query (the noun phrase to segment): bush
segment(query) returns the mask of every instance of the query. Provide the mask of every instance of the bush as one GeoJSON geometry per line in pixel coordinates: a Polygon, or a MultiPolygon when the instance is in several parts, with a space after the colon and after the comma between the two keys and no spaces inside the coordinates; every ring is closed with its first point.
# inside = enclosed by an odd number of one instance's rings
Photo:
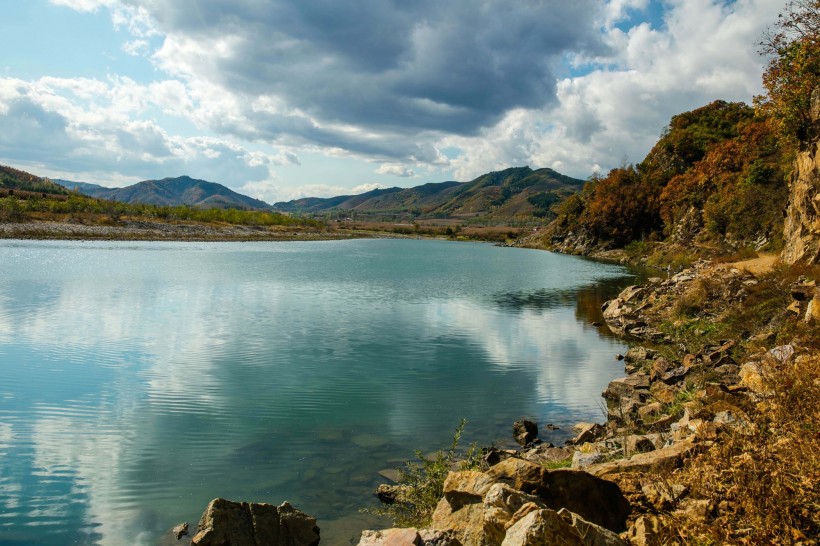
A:
{"type": "Polygon", "coordinates": [[[434,510],[443,495],[444,482],[449,472],[454,469],[475,469],[481,465],[477,449],[473,444],[464,457],[459,457],[457,450],[460,439],[467,422],[463,418],[455,431],[450,448],[446,451],[439,451],[431,458],[425,457],[419,450],[415,451],[416,460],[408,461],[400,471],[399,485],[396,489],[396,502],[374,509],[364,509],[363,511],[391,518],[396,526],[405,527],[423,527],[429,524],[434,510]]]}

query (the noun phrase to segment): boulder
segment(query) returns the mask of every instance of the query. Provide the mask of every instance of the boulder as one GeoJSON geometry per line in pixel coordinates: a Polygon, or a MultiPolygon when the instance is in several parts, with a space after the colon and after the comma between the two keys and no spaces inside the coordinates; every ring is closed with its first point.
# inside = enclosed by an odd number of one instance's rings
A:
{"type": "Polygon", "coordinates": [[[657,382],[652,384],[650,391],[652,397],[657,401],[663,404],[669,404],[675,401],[678,391],[674,388],[667,385],[661,382],[657,382]]]}
{"type": "Polygon", "coordinates": [[[576,514],[564,509],[558,510],[558,515],[576,529],[581,537],[585,546],[626,546],[626,543],[615,533],[585,520],[576,514]]]}
{"type": "Polygon", "coordinates": [[[382,530],[369,530],[363,531],[357,546],[463,546],[460,542],[449,533],[433,529],[424,529],[418,530],[414,528],[393,528],[382,530]]]}
{"type": "Polygon", "coordinates": [[[380,484],[376,489],[374,493],[381,502],[388,505],[393,504],[397,501],[401,492],[406,486],[400,484],[396,485],[384,484],[380,484]]]}
{"type": "Polygon", "coordinates": [[[490,546],[500,544],[505,535],[504,518],[500,518],[491,510],[487,510],[482,502],[464,505],[457,510],[453,510],[446,498],[441,499],[433,514],[431,523],[433,528],[449,530],[462,546],[490,546]]]}
{"type": "Polygon", "coordinates": [[[625,398],[630,398],[640,401],[642,397],[647,397],[650,386],[650,377],[644,374],[635,374],[621,378],[611,381],[602,395],[606,400],[619,400],[625,398]]]}
{"type": "MultiPolygon", "coordinates": [[[[625,445],[624,447],[627,454],[642,453],[653,451],[657,448],[655,439],[645,435],[630,435],[625,440],[625,445]]],[[[660,435],[652,435],[656,437],[660,435]]]]}
{"type": "Polygon", "coordinates": [[[489,469],[487,473],[496,480],[522,492],[536,495],[550,508],[556,510],[565,508],[579,515],[586,520],[611,530],[618,532],[624,529],[630,506],[617,485],[582,471],[567,469],[547,470],[539,465],[519,459],[508,459],[489,469]]]}
{"type": "Polygon", "coordinates": [[[595,464],[601,463],[605,461],[605,456],[601,453],[597,451],[588,452],[576,451],[573,454],[571,466],[574,469],[583,468],[595,464]]]}
{"type": "Polygon", "coordinates": [[[577,531],[554,511],[547,508],[531,512],[519,520],[507,530],[506,536],[501,544],[503,546],[532,546],[549,545],[584,546],[583,542],[577,531]]]}
{"type": "Polygon", "coordinates": [[[576,437],[568,441],[567,444],[572,445],[579,445],[593,441],[605,433],[606,430],[604,426],[596,423],[579,423],[572,428],[577,433],[576,437]]]}
{"type": "Polygon", "coordinates": [[[795,352],[794,346],[790,345],[786,345],[775,347],[768,352],[768,355],[775,359],[778,363],[784,363],[791,359],[795,352]]]}
{"type": "Polygon", "coordinates": [[[191,542],[192,546],[256,546],[263,544],[270,546],[315,546],[319,544],[319,529],[314,518],[302,512],[285,502],[278,507],[263,503],[236,502],[218,498],[210,502],[200,520],[196,533],[191,542]]]}
{"type": "Polygon", "coordinates": [[[808,303],[804,319],[807,324],[815,324],[820,323],[820,296],[816,296],[808,303]]]}
{"type": "Polygon", "coordinates": [[[543,481],[547,491],[539,495],[548,507],[557,510],[564,508],[580,516],[585,520],[615,532],[619,532],[625,529],[626,520],[631,510],[631,506],[619,488],[615,483],[596,477],[585,471],[566,469],[547,471],[543,481]]]}
{"type": "Polygon", "coordinates": [[[626,459],[604,463],[587,468],[587,472],[597,477],[609,476],[626,472],[642,472],[646,473],[670,471],[681,466],[684,459],[695,447],[694,441],[686,440],[658,450],[638,454],[626,459]]]}
{"type": "Polygon", "coordinates": [[[668,385],[672,385],[681,382],[689,373],[691,369],[684,366],[681,366],[670,370],[666,372],[661,375],[660,380],[664,383],[668,385]]]}
{"type": "Polygon", "coordinates": [[[808,282],[796,282],[790,286],[790,293],[793,300],[801,302],[807,302],[811,300],[815,297],[817,286],[816,281],[808,282]]]}
{"type": "Polygon", "coordinates": [[[369,530],[363,531],[358,546],[420,546],[422,543],[417,529],[413,528],[391,528],[393,529],[377,530],[378,531],[369,530]]]}
{"type": "Polygon", "coordinates": [[[517,490],[511,488],[505,484],[500,483],[496,483],[487,492],[484,498],[484,502],[485,510],[491,511],[493,519],[503,524],[506,529],[512,522],[510,521],[524,516],[521,508],[528,507],[524,512],[547,507],[540,498],[534,495],[529,495],[517,490]]]}
{"type": "Polygon", "coordinates": [[[629,530],[628,535],[629,543],[633,546],[661,546],[663,543],[660,536],[661,532],[661,525],[660,521],[656,516],[646,515],[638,518],[629,530]]]}
{"type": "Polygon", "coordinates": [[[655,352],[645,347],[639,346],[635,346],[630,348],[627,352],[625,356],[625,361],[629,363],[638,363],[642,361],[649,360],[655,357],[655,352]]]}
{"type": "Polygon", "coordinates": [[[653,402],[639,408],[638,409],[638,416],[643,420],[647,419],[648,417],[660,415],[663,410],[663,405],[659,402],[653,402]]]}
{"type": "Polygon", "coordinates": [[[490,447],[484,452],[483,459],[487,464],[488,466],[492,466],[514,455],[516,451],[508,450],[501,450],[495,447],[490,447]]]}
{"type": "Polygon", "coordinates": [[[517,443],[525,447],[531,444],[538,437],[538,429],[536,423],[525,419],[517,421],[513,424],[513,435],[517,443]]]}
{"type": "Polygon", "coordinates": [[[750,361],[742,365],[739,370],[740,384],[755,393],[762,394],[766,392],[766,383],[763,368],[759,362],[750,361]]]}
{"type": "Polygon", "coordinates": [[[521,458],[530,461],[541,464],[552,464],[567,460],[571,458],[573,454],[572,448],[561,447],[537,446],[526,451],[520,454],[521,458]]]}
{"type": "Polygon", "coordinates": [[[419,531],[419,537],[423,546],[463,546],[451,533],[443,531],[431,529],[423,529],[419,531]]]}
{"type": "Polygon", "coordinates": [[[443,488],[445,497],[454,511],[459,509],[466,504],[471,504],[481,502],[485,494],[496,481],[492,477],[485,473],[477,471],[460,471],[458,472],[450,472],[445,480],[443,488]]]}
{"type": "Polygon", "coordinates": [[[504,483],[517,490],[530,494],[537,494],[543,490],[543,478],[548,471],[542,466],[538,464],[518,458],[510,458],[488,469],[487,473],[495,482],[504,483]]]}
{"type": "Polygon", "coordinates": [[[188,535],[189,528],[189,524],[187,521],[176,526],[172,530],[172,534],[175,536],[176,540],[180,540],[182,536],[188,535]]]}
{"type": "Polygon", "coordinates": [[[626,546],[625,542],[616,534],[608,530],[587,521],[576,514],[566,510],[557,512],[549,509],[533,510],[517,521],[507,531],[502,546],[544,546],[559,545],[573,546],[577,545],[590,546],[626,546]]]}

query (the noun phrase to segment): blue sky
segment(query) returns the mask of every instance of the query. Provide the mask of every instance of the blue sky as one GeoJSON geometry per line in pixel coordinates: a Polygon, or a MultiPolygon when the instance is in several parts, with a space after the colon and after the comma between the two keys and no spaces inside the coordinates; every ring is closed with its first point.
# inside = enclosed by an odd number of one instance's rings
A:
{"type": "Polygon", "coordinates": [[[412,186],[432,181],[469,180],[486,172],[513,166],[549,167],[580,178],[643,158],[671,116],[718,99],[749,102],[759,92],[764,60],[757,55],[755,43],[783,6],[784,1],[624,0],[566,2],[562,0],[417,0],[411,3],[383,0],[0,0],[0,162],[42,175],[114,186],[184,174],[217,182],[269,202],[300,197],[356,193],[381,186],[412,186]]]}

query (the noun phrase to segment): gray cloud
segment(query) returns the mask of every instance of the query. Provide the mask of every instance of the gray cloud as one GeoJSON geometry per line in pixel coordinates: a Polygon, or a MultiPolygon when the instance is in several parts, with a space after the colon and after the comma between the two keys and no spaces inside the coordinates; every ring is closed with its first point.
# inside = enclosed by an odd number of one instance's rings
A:
{"type": "MultiPolygon", "coordinates": [[[[152,14],[160,31],[183,46],[160,51],[159,59],[167,69],[189,76],[207,79],[240,96],[273,95],[322,124],[346,124],[381,132],[408,134],[426,130],[446,133],[471,134],[498,121],[509,110],[520,107],[543,107],[555,103],[555,76],[551,68],[567,51],[601,54],[605,50],[594,23],[601,10],[600,2],[525,0],[514,2],[490,0],[477,4],[471,0],[401,2],[377,0],[334,1],[326,0],[127,0],[152,14]],[[217,55],[203,55],[217,38],[229,45],[217,55]]],[[[275,130],[317,138],[304,128],[286,124],[266,127],[267,137],[275,130]]]]}

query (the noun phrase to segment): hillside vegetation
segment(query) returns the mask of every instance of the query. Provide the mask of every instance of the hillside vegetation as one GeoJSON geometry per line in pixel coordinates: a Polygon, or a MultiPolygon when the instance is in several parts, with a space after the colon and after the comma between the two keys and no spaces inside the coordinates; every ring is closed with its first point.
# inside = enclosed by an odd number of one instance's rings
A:
{"type": "Polygon", "coordinates": [[[536,222],[554,217],[553,206],[563,201],[582,187],[585,181],[563,175],[547,168],[533,170],[527,166],[488,173],[466,183],[452,182],[430,183],[416,187],[379,189],[359,195],[328,198],[308,198],[274,204],[274,210],[307,213],[328,218],[341,218],[354,217],[358,220],[389,221],[430,220],[456,220],[475,223],[507,224],[517,222],[536,222]]]}
{"type": "Polygon", "coordinates": [[[319,228],[321,224],[316,221],[268,211],[214,208],[195,208],[191,206],[164,206],[148,204],[130,204],[111,200],[89,197],[73,192],[48,180],[29,173],[0,165],[0,222],[55,221],[94,225],[125,226],[135,222],[158,222],[171,223],[196,222],[200,223],[271,227],[278,226],[319,228]]]}
{"type": "Polygon", "coordinates": [[[651,242],[664,240],[681,245],[728,250],[740,247],[770,250],[778,250],[782,245],[783,211],[788,199],[787,177],[794,151],[781,145],[773,123],[746,104],[716,101],[701,108],[674,116],[658,141],[642,162],[613,169],[605,176],[593,176],[579,192],[557,207],[557,218],[549,228],[532,242],[546,246],[559,246],[571,251],[583,253],[622,247],[634,242],[651,242]]]}
{"type": "Polygon", "coordinates": [[[93,184],[80,183],[61,180],[60,183],[68,189],[76,189],[79,193],[92,197],[132,204],[146,204],[162,206],[187,206],[204,209],[215,208],[225,209],[232,208],[254,210],[266,210],[270,208],[267,203],[238,193],[220,184],[192,178],[187,176],[159,180],[147,180],[122,188],[109,188],[93,184]]]}
{"type": "Polygon", "coordinates": [[[68,190],[51,181],[11,167],[0,165],[0,195],[8,195],[10,190],[16,190],[54,194],[67,194],[68,190]]]}

